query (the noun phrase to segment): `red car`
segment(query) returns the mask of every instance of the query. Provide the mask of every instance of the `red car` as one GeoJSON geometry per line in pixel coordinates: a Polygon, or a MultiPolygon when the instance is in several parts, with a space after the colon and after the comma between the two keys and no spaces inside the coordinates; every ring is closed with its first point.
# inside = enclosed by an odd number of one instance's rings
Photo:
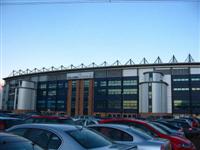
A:
{"type": "Polygon", "coordinates": [[[196,150],[196,149],[192,142],[189,140],[188,139],[176,136],[173,136],[167,135],[167,133],[161,129],[150,123],[144,121],[132,119],[105,119],[98,122],[101,123],[106,123],[119,124],[123,124],[135,127],[135,128],[139,129],[152,136],[157,138],[161,138],[169,140],[171,143],[173,150],[196,150]]]}
{"type": "Polygon", "coordinates": [[[73,120],[69,117],[52,116],[39,115],[35,115],[37,116],[31,116],[30,118],[26,119],[24,123],[46,123],[50,124],[48,123],[53,124],[70,124],[74,125],[75,124],[73,120]]]}

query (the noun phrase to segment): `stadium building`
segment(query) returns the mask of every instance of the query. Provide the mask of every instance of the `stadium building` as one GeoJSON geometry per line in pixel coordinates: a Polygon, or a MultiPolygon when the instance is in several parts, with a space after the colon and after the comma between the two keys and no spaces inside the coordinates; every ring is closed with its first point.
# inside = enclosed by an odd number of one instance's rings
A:
{"type": "Polygon", "coordinates": [[[54,111],[65,112],[69,115],[81,115],[116,116],[129,116],[141,113],[148,114],[155,113],[164,114],[168,113],[179,114],[200,114],[200,62],[195,62],[190,54],[184,62],[178,62],[174,55],[168,63],[163,63],[159,57],[158,57],[154,63],[148,63],[145,58],[138,64],[134,64],[131,58],[126,64],[122,64],[118,61],[111,65],[109,65],[105,62],[98,66],[94,63],[88,66],[81,64],[80,66],[76,67],[72,65],[70,67],[66,68],[62,66],[58,68],[52,67],[46,70],[46,68],[22,71],[23,70],[13,71],[9,77],[4,78],[5,82],[3,89],[2,110],[29,111],[54,111]]]}

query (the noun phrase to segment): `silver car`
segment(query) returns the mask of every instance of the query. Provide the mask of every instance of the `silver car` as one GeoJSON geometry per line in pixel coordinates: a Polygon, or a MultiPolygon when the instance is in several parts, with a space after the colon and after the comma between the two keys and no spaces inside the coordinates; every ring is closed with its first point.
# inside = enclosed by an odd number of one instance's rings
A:
{"type": "Polygon", "coordinates": [[[46,124],[21,124],[23,125],[18,125],[11,128],[7,129],[7,132],[22,136],[30,140],[46,150],[46,149],[51,150],[67,150],[65,149],[74,150],[134,150],[138,149],[134,145],[114,144],[110,141],[104,137],[103,137],[95,132],[89,130],[83,127],[79,126],[68,125],[46,124]]]}
{"type": "Polygon", "coordinates": [[[106,136],[111,139],[117,143],[129,144],[133,144],[133,143],[137,145],[138,150],[170,150],[171,148],[170,142],[166,140],[162,139],[156,139],[138,130],[131,127],[125,125],[111,124],[99,124],[97,125],[92,125],[87,127],[90,129],[95,130],[106,136]]]}

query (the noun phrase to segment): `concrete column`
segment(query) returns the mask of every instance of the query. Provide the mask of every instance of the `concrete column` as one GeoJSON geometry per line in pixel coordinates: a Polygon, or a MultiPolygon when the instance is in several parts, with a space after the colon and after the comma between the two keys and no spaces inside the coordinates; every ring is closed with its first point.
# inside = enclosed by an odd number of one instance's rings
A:
{"type": "Polygon", "coordinates": [[[76,82],[76,92],[75,105],[75,115],[79,115],[79,102],[80,88],[80,82],[78,79],[76,82]]]}
{"type": "Polygon", "coordinates": [[[79,102],[79,115],[83,115],[84,99],[84,80],[80,80],[80,89],[79,102]]]}
{"type": "Polygon", "coordinates": [[[93,107],[94,103],[93,101],[94,93],[94,82],[95,81],[91,80],[89,82],[89,88],[88,101],[88,115],[93,115],[93,109],[94,105],[93,107]]]}

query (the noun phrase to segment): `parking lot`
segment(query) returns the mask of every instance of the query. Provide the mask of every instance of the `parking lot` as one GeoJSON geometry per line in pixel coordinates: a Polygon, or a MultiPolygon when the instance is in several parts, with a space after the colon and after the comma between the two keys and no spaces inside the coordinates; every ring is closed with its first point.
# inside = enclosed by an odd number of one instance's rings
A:
{"type": "Polygon", "coordinates": [[[168,119],[154,118],[153,120],[141,118],[99,118],[88,116],[71,117],[64,115],[60,116],[56,115],[36,115],[30,114],[32,115],[22,114],[24,115],[2,113],[0,119],[0,125],[1,131],[24,137],[26,141],[27,139],[34,143],[42,149],[57,149],[61,150],[70,147],[75,150],[87,149],[101,147],[103,149],[111,147],[115,147],[116,150],[123,149],[127,149],[138,150],[142,149],[149,150],[149,149],[156,150],[171,150],[169,149],[178,150],[196,150],[200,150],[200,128],[199,119],[190,117],[176,119],[172,118],[168,119]],[[70,144],[68,141],[75,144],[70,144]]]}

